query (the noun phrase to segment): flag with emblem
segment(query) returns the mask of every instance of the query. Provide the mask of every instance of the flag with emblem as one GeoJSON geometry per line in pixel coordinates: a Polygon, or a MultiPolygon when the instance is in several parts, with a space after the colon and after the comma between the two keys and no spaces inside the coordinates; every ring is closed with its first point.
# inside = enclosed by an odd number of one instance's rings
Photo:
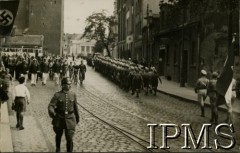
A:
{"type": "Polygon", "coordinates": [[[217,104],[220,105],[227,103],[231,103],[232,91],[232,83],[231,83],[233,78],[233,74],[234,58],[234,51],[235,37],[234,37],[231,45],[228,52],[228,55],[224,64],[224,67],[222,72],[219,78],[218,79],[216,86],[216,89],[219,95],[217,100],[217,104]]]}
{"type": "Polygon", "coordinates": [[[19,0],[0,0],[0,35],[4,36],[12,34],[11,33],[14,22],[18,9],[19,4],[19,0]]]}

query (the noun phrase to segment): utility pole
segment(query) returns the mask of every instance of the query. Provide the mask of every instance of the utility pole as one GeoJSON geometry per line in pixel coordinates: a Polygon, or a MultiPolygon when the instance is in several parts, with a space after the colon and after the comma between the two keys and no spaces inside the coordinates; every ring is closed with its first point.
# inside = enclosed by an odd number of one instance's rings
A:
{"type": "Polygon", "coordinates": [[[147,62],[148,67],[149,65],[149,4],[147,4],[147,39],[146,48],[147,62]]]}

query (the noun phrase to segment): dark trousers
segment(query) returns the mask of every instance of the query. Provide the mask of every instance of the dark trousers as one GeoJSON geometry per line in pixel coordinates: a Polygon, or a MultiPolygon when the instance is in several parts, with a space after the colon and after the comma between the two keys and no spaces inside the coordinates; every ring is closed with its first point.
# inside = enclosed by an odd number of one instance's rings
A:
{"type": "Polygon", "coordinates": [[[22,112],[18,111],[16,113],[17,123],[17,127],[19,127],[19,128],[23,127],[23,116],[22,112]]]}
{"type": "Polygon", "coordinates": [[[218,113],[217,98],[215,97],[210,97],[211,111],[211,120],[210,121],[216,124],[218,123],[218,113]]]}
{"type": "Polygon", "coordinates": [[[67,152],[72,152],[73,150],[73,138],[75,130],[71,129],[66,129],[54,127],[54,129],[53,127],[54,131],[56,134],[55,140],[56,144],[56,152],[60,152],[61,139],[63,134],[64,129],[65,131],[65,137],[67,142],[66,146],[67,148],[67,152]]]}

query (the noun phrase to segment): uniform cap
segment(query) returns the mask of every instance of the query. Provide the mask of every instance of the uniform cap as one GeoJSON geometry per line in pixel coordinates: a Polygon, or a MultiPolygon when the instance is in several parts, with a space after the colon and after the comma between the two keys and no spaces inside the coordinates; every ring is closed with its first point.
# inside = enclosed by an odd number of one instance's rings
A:
{"type": "Polygon", "coordinates": [[[61,84],[64,85],[62,84],[66,84],[70,85],[72,83],[70,78],[68,77],[66,77],[62,79],[61,84]]]}
{"type": "Polygon", "coordinates": [[[205,70],[201,70],[201,74],[206,75],[207,75],[207,72],[205,70]]]}
{"type": "Polygon", "coordinates": [[[217,78],[218,77],[218,73],[217,72],[213,72],[212,77],[217,78]]]}
{"type": "Polygon", "coordinates": [[[153,70],[156,68],[152,66],[150,69],[153,70]]]}

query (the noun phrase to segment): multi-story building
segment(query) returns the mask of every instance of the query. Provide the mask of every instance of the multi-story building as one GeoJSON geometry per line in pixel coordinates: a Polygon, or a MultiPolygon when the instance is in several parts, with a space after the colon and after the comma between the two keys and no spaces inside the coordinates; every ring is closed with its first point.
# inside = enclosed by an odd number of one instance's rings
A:
{"type": "MultiPolygon", "coordinates": [[[[21,36],[26,37],[29,35],[35,35],[33,36],[39,35],[40,38],[44,38],[43,45],[43,51],[54,54],[61,54],[62,52],[63,24],[63,10],[64,12],[63,0],[37,0],[39,1],[33,0],[21,0],[19,4],[19,7],[17,15],[15,21],[14,26],[15,32],[13,33],[19,37],[21,36]]],[[[23,49],[25,47],[24,43],[23,45],[23,49]]],[[[26,41],[26,46],[28,45],[26,41]]]]}
{"type": "MultiPolygon", "coordinates": [[[[227,55],[230,35],[229,34],[231,28],[232,33],[239,33],[239,26],[237,20],[230,21],[229,15],[225,12],[214,11],[217,6],[217,0],[211,0],[208,7],[203,14],[194,14],[193,8],[184,5],[180,7],[175,6],[179,4],[170,4],[162,3],[160,6],[160,28],[155,40],[159,42],[156,57],[159,57],[159,63],[160,73],[169,79],[180,83],[180,86],[194,86],[199,75],[201,69],[205,69],[210,76],[213,71],[217,71],[221,72],[227,55]]],[[[238,19],[237,14],[237,10],[232,16],[233,19],[238,19]]],[[[203,6],[199,6],[196,8],[200,8],[203,6]]]]}
{"type": "Polygon", "coordinates": [[[147,14],[147,5],[152,13],[158,14],[159,12],[159,0],[138,0],[134,1],[130,0],[119,0],[117,1],[118,23],[118,51],[120,55],[120,58],[130,58],[139,60],[146,57],[146,53],[144,51],[144,47],[142,39],[142,31],[143,27],[147,26],[147,21],[145,18],[147,14]]]}
{"type": "MultiPolygon", "coordinates": [[[[111,44],[110,49],[111,49],[111,53],[113,58],[119,58],[119,53],[117,47],[118,47],[117,45],[118,39],[117,35],[118,37],[118,25],[113,25],[115,26],[111,27],[113,29],[111,29],[113,33],[113,37],[115,37],[115,42],[111,44]]],[[[115,18],[116,24],[118,21],[117,6],[117,0],[115,0],[114,3],[114,10],[113,15],[115,18]]]]}
{"type": "MultiPolygon", "coordinates": [[[[230,12],[225,10],[219,11],[217,8],[219,5],[217,0],[208,0],[208,7],[203,6],[206,4],[199,1],[199,6],[193,1],[190,7],[182,1],[175,3],[169,0],[146,0],[138,0],[134,1],[128,0],[117,0],[118,24],[118,47],[119,57],[128,59],[129,58],[135,59],[142,63],[149,64],[156,66],[159,71],[159,73],[169,79],[180,83],[180,86],[188,85],[193,86],[199,76],[201,68],[207,70],[209,75],[214,71],[221,71],[225,60],[228,48],[229,42],[232,33],[239,33],[239,25],[238,21],[239,17],[239,7],[229,13],[230,12]],[[203,13],[199,13],[199,11],[204,11],[203,13]]],[[[235,63],[235,70],[240,72],[238,68],[235,63]]],[[[239,57],[236,57],[238,62],[237,62],[239,66],[239,57]]]]}

